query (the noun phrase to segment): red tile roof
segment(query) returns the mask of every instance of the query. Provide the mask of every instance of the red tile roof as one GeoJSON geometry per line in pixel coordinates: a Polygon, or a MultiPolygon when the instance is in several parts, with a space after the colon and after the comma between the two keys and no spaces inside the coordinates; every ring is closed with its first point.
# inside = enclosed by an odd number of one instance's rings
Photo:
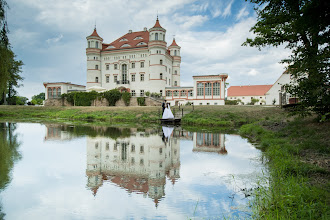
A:
{"type": "Polygon", "coordinates": [[[162,28],[159,22],[158,18],[158,16],[155,24],[153,28],[162,28]]]}
{"type": "Polygon", "coordinates": [[[227,92],[227,96],[264,96],[267,91],[273,86],[271,85],[250,85],[248,86],[233,86],[229,87],[227,92]]]}
{"type": "Polygon", "coordinates": [[[94,30],[92,34],[89,36],[93,36],[101,38],[98,34],[96,30],[96,28],[94,28],[94,30]]]}
{"type": "Polygon", "coordinates": [[[109,44],[102,44],[102,50],[110,50],[127,49],[143,47],[147,47],[148,46],[149,38],[149,32],[147,31],[139,31],[141,32],[136,32],[128,33],[124,35],[116,40],[109,44]],[[130,46],[125,47],[121,47],[126,44],[130,46]],[[143,42],[142,45],[137,45],[142,42],[143,42]],[[135,39],[141,37],[143,39],[135,39]],[[106,48],[110,46],[110,48],[106,48]]]}
{"type": "Polygon", "coordinates": [[[173,41],[171,45],[169,46],[178,46],[174,38],[173,41]]]}

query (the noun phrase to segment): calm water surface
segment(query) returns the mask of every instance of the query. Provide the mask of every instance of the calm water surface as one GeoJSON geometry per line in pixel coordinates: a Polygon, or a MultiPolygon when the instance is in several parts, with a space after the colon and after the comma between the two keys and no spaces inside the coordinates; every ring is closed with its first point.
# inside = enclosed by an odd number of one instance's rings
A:
{"type": "Polygon", "coordinates": [[[90,127],[69,125],[29,123],[1,123],[0,148],[5,158],[1,157],[1,164],[9,164],[1,168],[0,183],[0,219],[41,219],[175,219],[204,218],[209,219],[236,218],[245,219],[250,217],[249,199],[242,189],[250,189],[256,187],[258,178],[265,169],[261,161],[261,152],[246,140],[237,135],[219,133],[189,132],[180,128],[162,127],[154,129],[144,129],[94,126],[90,127]]]}

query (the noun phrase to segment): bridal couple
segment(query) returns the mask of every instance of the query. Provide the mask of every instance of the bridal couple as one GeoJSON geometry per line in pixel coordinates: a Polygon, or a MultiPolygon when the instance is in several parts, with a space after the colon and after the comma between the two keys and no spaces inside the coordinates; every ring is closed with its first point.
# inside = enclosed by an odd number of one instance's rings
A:
{"type": "Polygon", "coordinates": [[[162,106],[163,112],[162,119],[174,119],[174,115],[173,114],[171,111],[170,107],[170,103],[167,103],[165,99],[163,103],[162,102],[162,106]]]}

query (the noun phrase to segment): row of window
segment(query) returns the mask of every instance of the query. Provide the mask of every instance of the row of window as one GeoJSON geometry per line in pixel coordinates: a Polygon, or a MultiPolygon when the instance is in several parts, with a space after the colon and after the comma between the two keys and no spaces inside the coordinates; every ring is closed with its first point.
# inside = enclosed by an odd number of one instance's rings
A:
{"type": "Polygon", "coordinates": [[[156,34],[152,33],[152,35],[156,35],[154,37],[155,40],[164,40],[165,42],[165,34],[159,33],[154,33],[156,34]]]}
{"type": "Polygon", "coordinates": [[[99,48],[99,42],[97,41],[93,42],[95,41],[88,41],[88,48],[99,48]]]}
{"type": "Polygon", "coordinates": [[[220,83],[218,82],[214,82],[216,83],[197,83],[197,96],[215,96],[220,96],[220,83]],[[212,84],[213,86],[213,91],[212,88],[212,84]]]}
{"type": "MultiPolygon", "coordinates": [[[[238,97],[230,97],[230,99],[236,99],[238,97]]],[[[251,97],[251,100],[254,98],[256,97],[251,97]]],[[[244,95],[242,98],[243,99],[245,99],[244,95]]],[[[263,97],[260,97],[261,100],[263,97]]]]}
{"type": "MultiPolygon", "coordinates": [[[[103,60],[116,60],[123,59],[127,59],[128,56],[130,59],[135,58],[140,58],[147,57],[147,54],[130,54],[132,55],[114,56],[104,57],[103,60]]],[[[95,61],[95,56],[94,59],[95,61]]],[[[88,58],[89,60],[89,57],[88,58]]]]}
{"type": "Polygon", "coordinates": [[[53,88],[48,88],[48,99],[56,98],[60,98],[61,96],[61,87],[51,87],[53,88]]]}
{"type": "Polygon", "coordinates": [[[194,96],[193,95],[193,90],[180,90],[182,91],[177,90],[171,91],[173,90],[169,90],[167,91],[166,92],[166,96],[169,97],[173,97],[171,96],[178,97],[186,97],[188,93],[189,98],[190,97],[194,96]]]}

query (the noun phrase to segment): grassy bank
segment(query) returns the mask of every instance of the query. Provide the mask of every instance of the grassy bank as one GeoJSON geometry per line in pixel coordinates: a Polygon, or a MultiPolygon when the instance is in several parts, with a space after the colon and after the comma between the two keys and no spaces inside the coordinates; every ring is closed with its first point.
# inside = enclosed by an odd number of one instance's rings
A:
{"type": "MultiPolygon", "coordinates": [[[[223,128],[235,128],[243,135],[248,137],[264,151],[270,171],[270,178],[265,180],[271,184],[269,188],[259,187],[253,206],[256,218],[265,219],[329,219],[330,189],[329,179],[330,175],[329,163],[330,141],[330,122],[318,123],[313,117],[302,119],[289,116],[284,110],[272,107],[252,106],[195,106],[193,112],[191,106],[184,107],[185,116],[181,119],[183,127],[191,126],[199,129],[204,128],[208,130],[223,128]]],[[[96,123],[108,124],[118,122],[159,124],[161,107],[45,107],[23,106],[0,106],[0,118],[11,120],[15,119],[19,120],[68,121],[81,122],[92,121],[96,123]]],[[[179,108],[172,108],[175,112],[179,112],[179,108]]]]}
{"type": "Polygon", "coordinates": [[[259,143],[259,147],[264,151],[268,162],[270,173],[270,179],[266,179],[270,183],[270,188],[266,188],[260,187],[257,192],[257,196],[253,206],[256,216],[261,219],[330,219],[329,207],[330,201],[330,186],[329,182],[330,172],[329,166],[330,140],[330,123],[317,123],[314,118],[302,119],[298,118],[290,122],[276,122],[262,121],[250,124],[243,125],[240,129],[240,133],[248,137],[253,141],[259,143]]]}

